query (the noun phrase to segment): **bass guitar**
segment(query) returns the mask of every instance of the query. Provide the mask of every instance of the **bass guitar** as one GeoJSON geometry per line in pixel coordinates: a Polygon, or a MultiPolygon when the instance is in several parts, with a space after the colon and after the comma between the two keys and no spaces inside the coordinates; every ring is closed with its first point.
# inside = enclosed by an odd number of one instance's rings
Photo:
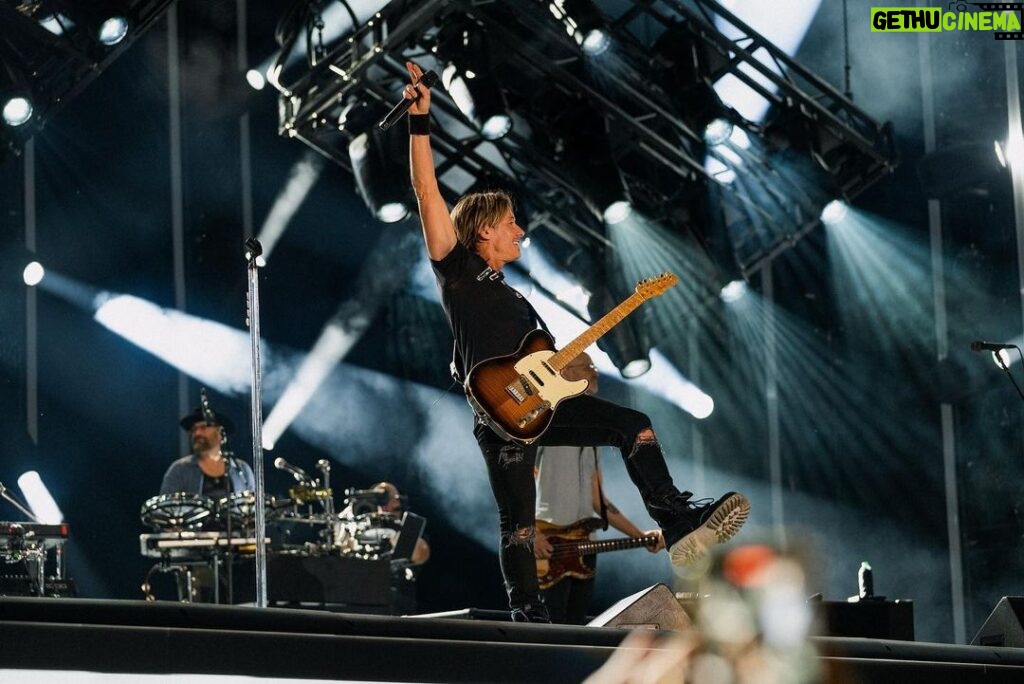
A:
{"type": "Polygon", "coordinates": [[[596,518],[586,518],[563,528],[540,520],[536,521],[537,530],[546,536],[553,548],[550,559],[540,559],[536,560],[538,581],[540,589],[547,589],[565,577],[588,579],[594,576],[595,568],[587,562],[586,556],[598,553],[644,547],[652,548],[658,544],[659,539],[658,535],[602,540],[589,540],[589,534],[601,526],[601,520],[596,518]]]}
{"type": "Polygon", "coordinates": [[[646,300],[659,296],[679,281],[672,273],[664,273],[656,277],[641,281],[636,285],[634,293],[610,311],[562,349],[556,352],[551,336],[543,330],[533,330],[525,336],[516,352],[510,355],[491,358],[477,363],[468,373],[465,385],[467,397],[475,412],[486,419],[489,425],[503,438],[527,445],[537,440],[549,428],[556,406],[564,400],[583,393],[589,385],[588,380],[568,381],[561,375],[561,371],[589,346],[614,327],[646,300]]]}

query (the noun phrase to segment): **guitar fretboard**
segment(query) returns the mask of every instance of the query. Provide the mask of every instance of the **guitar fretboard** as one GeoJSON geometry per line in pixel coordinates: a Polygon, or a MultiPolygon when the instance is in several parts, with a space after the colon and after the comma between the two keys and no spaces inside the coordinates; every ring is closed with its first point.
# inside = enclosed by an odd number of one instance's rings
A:
{"type": "Polygon", "coordinates": [[[580,335],[551,357],[548,362],[554,369],[560,372],[574,359],[578,356],[588,347],[619,323],[628,315],[644,302],[646,298],[635,292],[606,314],[580,335]]]}
{"type": "Polygon", "coordinates": [[[647,546],[652,546],[657,543],[658,537],[654,535],[640,537],[605,540],[589,540],[561,543],[557,545],[558,552],[563,552],[563,549],[574,549],[580,556],[609,551],[622,550],[647,546]]]}

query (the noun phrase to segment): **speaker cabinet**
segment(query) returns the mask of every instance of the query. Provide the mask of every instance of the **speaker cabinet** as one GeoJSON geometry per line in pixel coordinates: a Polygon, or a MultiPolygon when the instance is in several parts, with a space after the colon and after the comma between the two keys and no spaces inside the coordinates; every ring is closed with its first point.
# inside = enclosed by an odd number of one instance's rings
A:
{"type": "Polygon", "coordinates": [[[914,641],[914,627],[913,602],[908,600],[884,600],[880,599],[854,602],[834,601],[823,601],[817,604],[818,629],[811,632],[821,636],[850,637],[909,641],[914,641]]]}
{"type": "Polygon", "coordinates": [[[692,622],[687,614],[679,604],[670,588],[666,584],[659,583],[622,599],[592,620],[587,626],[630,628],[665,629],[684,630],[691,626],[692,622]]]}
{"type": "Polygon", "coordinates": [[[1024,616],[1024,597],[1002,597],[971,642],[971,645],[989,646],[1024,647],[1024,627],[1022,627],[1022,616],[1024,616]]]}

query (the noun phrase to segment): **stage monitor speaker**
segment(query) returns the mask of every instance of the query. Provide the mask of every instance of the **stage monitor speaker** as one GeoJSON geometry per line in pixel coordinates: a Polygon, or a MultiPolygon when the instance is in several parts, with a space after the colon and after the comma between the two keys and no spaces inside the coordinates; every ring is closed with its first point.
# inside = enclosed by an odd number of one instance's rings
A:
{"type": "Polygon", "coordinates": [[[971,645],[990,646],[1000,646],[1024,648],[1024,597],[1002,597],[971,642],[971,645]]]}
{"type": "Polygon", "coordinates": [[[630,628],[665,629],[684,630],[691,626],[692,622],[687,614],[679,604],[670,588],[666,585],[659,583],[625,598],[619,601],[589,622],[587,626],[630,628]]]}

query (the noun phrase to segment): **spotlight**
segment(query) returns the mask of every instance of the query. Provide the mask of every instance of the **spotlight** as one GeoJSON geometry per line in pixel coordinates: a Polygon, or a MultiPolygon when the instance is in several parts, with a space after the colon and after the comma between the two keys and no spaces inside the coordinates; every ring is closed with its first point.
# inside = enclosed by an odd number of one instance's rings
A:
{"type": "Polygon", "coordinates": [[[711,146],[715,146],[723,144],[732,136],[734,127],[732,123],[726,119],[722,118],[716,118],[705,126],[704,135],[704,139],[707,144],[711,146]]]}
{"type": "Polygon", "coordinates": [[[623,200],[617,200],[608,205],[603,212],[603,218],[606,224],[612,225],[620,223],[628,218],[632,213],[632,206],[630,202],[623,200]]]}
{"type": "Polygon", "coordinates": [[[124,39],[128,32],[129,26],[128,20],[124,16],[116,15],[107,18],[101,22],[97,34],[97,38],[101,44],[109,47],[118,44],[124,39]]]}
{"type": "Polygon", "coordinates": [[[23,269],[23,281],[28,286],[36,286],[42,281],[45,275],[45,271],[42,265],[37,261],[32,261],[23,269]]]}
{"type": "Polygon", "coordinates": [[[249,69],[246,74],[246,80],[253,89],[258,90],[262,90],[266,84],[266,79],[263,73],[257,69],[249,69]]]}
{"type": "Polygon", "coordinates": [[[392,223],[400,221],[406,218],[409,213],[409,209],[404,203],[396,202],[389,202],[380,207],[376,213],[377,219],[385,223],[392,223]]]}
{"type": "Polygon", "coordinates": [[[2,111],[3,120],[9,127],[17,127],[22,125],[29,121],[33,115],[34,109],[30,100],[26,97],[20,95],[11,97],[4,103],[2,111]]]}
{"type": "Polygon", "coordinates": [[[597,56],[605,52],[610,45],[611,41],[603,15],[592,0],[557,0],[550,5],[551,12],[565,25],[567,31],[582,48],[585,54],[589,56],[597,56]]]}
{"type": "Polygon", "coordinates": [[[836,224],[840,222],[847,216],[848,210],[848,205],[844,202],[840,200],[833,200],[825,205],[821,212],[820,217],[821,222],[827,226],[836,224]]]}
{"type": "Polygon", "coordinates": [[[401,144],[401,136],[383,136],[374,128],[353,138],[349,145],[349,156],[359,192],[367,206],[377,219],[385,223],[394,223],[404,219],[409,215],[411,204],[406,183],[400,183],[395,180],[403,177],[404,169],[396,160],[396,149],[390,149],[401,144]]]}
{"type": "Polygon", "coordinates": [[[508,113],[504,92],[498,87],[491,64],[488,42],[482,28],[466,20],[451,22],[439,32],[435,51],[440,59],[447,64],[441,75],[446,89],[461,112],[480,130],[483,137],[488,140],[498,140],[508,134],[512,127],[512,121],[508,113]]]}
{"type": "Polygon", "coordinates": [[[54,35],[60,36],[74,27],[74,23],[64,15],[59,13],[55,13],[44,16],[38,20],[39,24],[45,29],[54,35]]]}
{"type": "Polygon", "coordinates": [[[609,36],[605,31],[598,29],[594,29],[588,32],[582,43],[582,47],[585,53],[591,56],[598,56],[605,52],[608,48],[611,42],[609,36]]]}
{"type": "Polygon", "coordinates": [[[628,379],[632,379],[640,377],[649,371],[651,367],[651,361],[645,357],[641,359],[636,359],[625,364],[620,370],[622,377],[628,379]]]}
{"type": "Polygon", "coordinates": [[[1008,368],[1011,363],[1011,358],[1008,349],[1002,349],[997,351],[992,352],[993,356],[993,361],[999,368],[1008,368]]]}
{"type": "Polygon", "coordinates": [[[39,475],[37,471],[27,471],[16,480],[30,509],[40,522],[47,524],[60,524],[63,520],[63,514],[39,475]]]}
{"type": "Polygon", "coordinates": [[[743,297],[747,292],[749,288],[746,282],[742,280],[734,280],[723,287],[720,292],[720,297],[724,303],[732,303],[737,301],[743,297]]]}
{"type": "Polygon", "coordinates": [[[481,128],[481,134],[485,139],[493,141],[503,138],[512,128],[512,119],[507,115],[503,114],[499,114],[490,117],[485,121],[481,128]]]}

